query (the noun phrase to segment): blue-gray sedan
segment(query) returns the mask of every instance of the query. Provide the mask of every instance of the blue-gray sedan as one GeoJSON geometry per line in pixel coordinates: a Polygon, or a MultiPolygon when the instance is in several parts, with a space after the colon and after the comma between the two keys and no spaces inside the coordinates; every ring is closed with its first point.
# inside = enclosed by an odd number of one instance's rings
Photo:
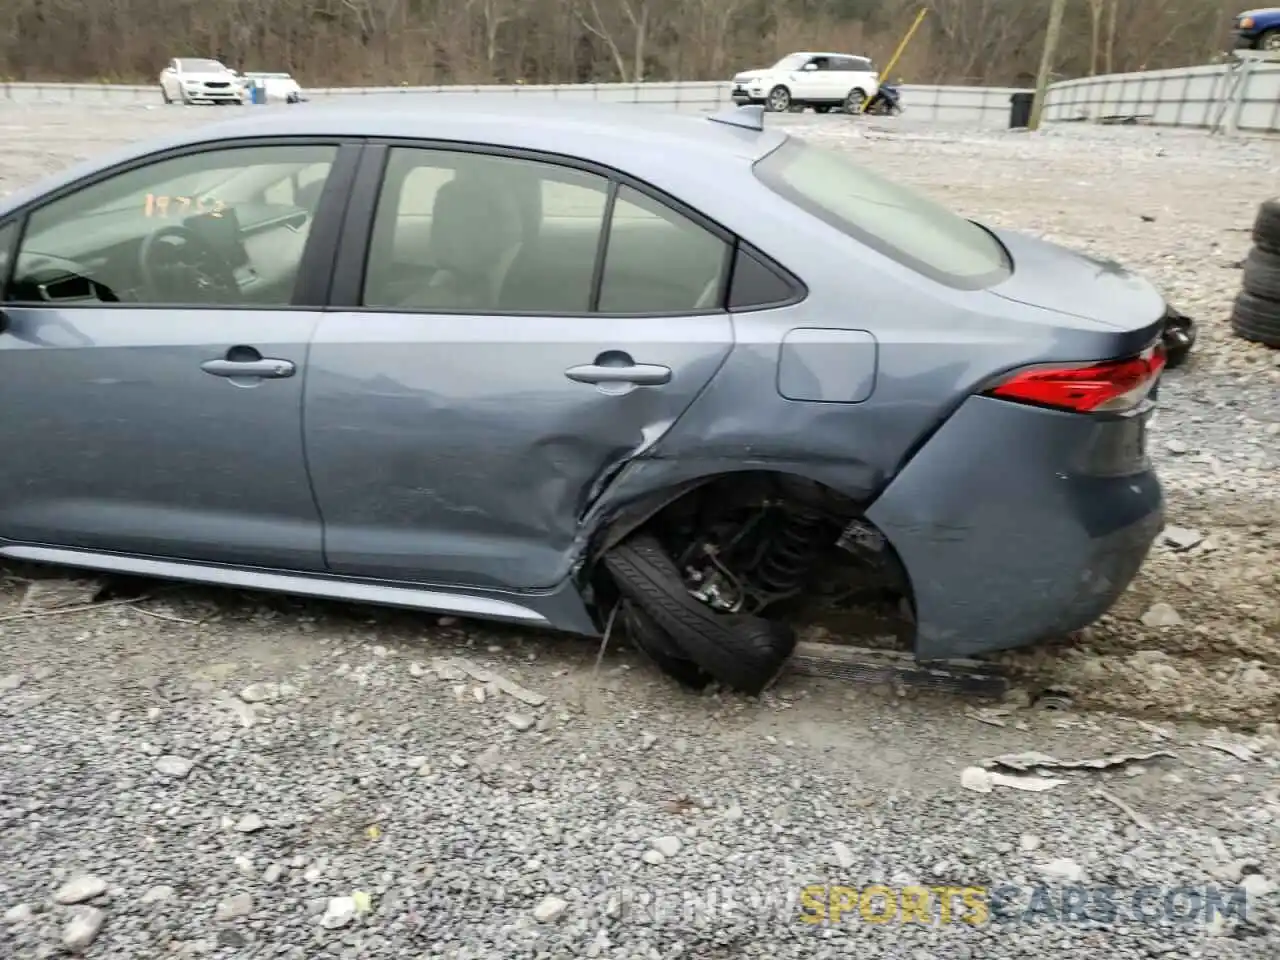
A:
{"type": "Polygon", "coordinates": [[[758,107],[708,118],[534,98],[406,97],[271,112],[205,127],[77,168],[0,204],[0,448],[0,557],[410,607],[598,635],[614,620],[661,666],[692,685],[714,678],[750,693],[764,688],[793,650],[792,606],[834,580],[892,590],[910,611],[915,656],[933,661],[1023,645],[1086,626],[1109,608],[1137,572],[1162,523],[1162,494],[1144,445],[1162,364],[1166,302],[1149,284],[1118,266],[967,220],[835,153],[763,125],[758,107]]]}

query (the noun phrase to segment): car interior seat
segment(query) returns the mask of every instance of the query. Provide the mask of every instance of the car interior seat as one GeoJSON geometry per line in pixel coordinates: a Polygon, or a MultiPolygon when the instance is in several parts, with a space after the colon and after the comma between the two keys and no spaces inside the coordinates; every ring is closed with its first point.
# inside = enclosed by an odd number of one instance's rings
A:
{"type": "Polygon", "coordinates": [[[496,309],[504,278],[520,249],[525,233],[524,219],[517,198],[490,177],[460,176],[440,187],[434,201],[428,255],[431,274],[402,300],[401,306],[417,309],[468,309],[480,312],[496,309]]]}

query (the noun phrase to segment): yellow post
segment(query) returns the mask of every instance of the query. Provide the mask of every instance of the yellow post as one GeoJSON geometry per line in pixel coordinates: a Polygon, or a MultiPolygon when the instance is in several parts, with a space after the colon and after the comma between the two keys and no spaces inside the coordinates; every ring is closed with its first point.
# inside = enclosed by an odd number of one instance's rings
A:
{"type": "MultiPolygon", "coordinates": [[[[886,67],[881,72],[881,83],[883,78],[890,75],[894,66],[912,37],[927,14],[927,8],[922,7],[914,21],[895,51],[886,67]]],[[[867,96],[864,100],[861,108],[865,111],[871,100],[871,96],[867,96]]]]}

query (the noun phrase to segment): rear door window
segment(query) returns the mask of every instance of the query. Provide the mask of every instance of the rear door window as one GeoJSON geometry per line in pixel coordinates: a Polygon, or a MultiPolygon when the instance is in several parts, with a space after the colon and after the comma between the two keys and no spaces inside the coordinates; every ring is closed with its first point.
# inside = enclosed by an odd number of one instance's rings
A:
{"type": "Polygon", "coordinates": [[[835,69],[845,72],[871,72],[872,68],[871,61],[864,58],[856,57],[842,57],[837,60],[835,69]]]}
{"type": "Polygon", "coordinates": [[[984,289],[1011,275],[1012,265],[1002,244],[990,232],[913,190],[872,173],[842,153],[818,147],[797,138],[791,138],[755,164],[755,173],[763,184],[801,208],[867,246],[932,279],[957,289],[984,289]]]}

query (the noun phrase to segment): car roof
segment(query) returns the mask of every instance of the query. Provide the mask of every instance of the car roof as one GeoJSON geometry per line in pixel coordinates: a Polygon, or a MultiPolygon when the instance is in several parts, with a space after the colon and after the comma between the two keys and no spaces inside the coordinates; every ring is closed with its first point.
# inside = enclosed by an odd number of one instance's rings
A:
{"type": "Polygon", "coordinates": [[[290,135],[338,135],[452,139],[480,138],[479,142],[521,147],[541,129],[564,136],[578,152],[598,140],[660,137],[668,141],[685,141],[690,148],[720,147],[727,150],[741,139],[729,135],[735,128],[709,122],[707,113],[678,113],[654,104],[562,99],[535,92],[520,94],[387,92],[382,94],[346,95],[265,116],[248,115],[194,130],[193,139],[199,138],[200,130],[217,131],[224,137],[241,136],[240,130],[274,129],[290,135]]]}
{"type": "Polygon", "coordinates": [[[710,121],[708,114],[675,113],[665,109],[627,103],[559,100],[537,93],[521,94],[394,93],[344,96],[332,102],[315,102],[278,108],[246,108],[244,116],[184,130],[163,139],[137,143],[102,158],[94,158],[0,200],[0,214],[105,168],[169,149],[254,137],[331,137],[416,139],[485,145],[563,155],[617,169],[680,195],[705,189],[706,182],[716,180],[726,164],[747,165],[780,145],[788,135],[768,127],[762,130],[710,121]]]}
{"type": "Polygon", "coordinates": [[[735,157],[755,160],[781,143],[785,135],[773,130],[762,131],[711,122],[706,114],[683,114],[641,104],[557,100],[540,94],[517,95],[430,93],[344,95],[340,102],[300,104],[286,110],[273,110],[190,130],[183,139],[190,143],[255,136],[338,136],[422,139],[479,144],[563,154],[620,168],[640,176],[660,167],[735,157]]]}

